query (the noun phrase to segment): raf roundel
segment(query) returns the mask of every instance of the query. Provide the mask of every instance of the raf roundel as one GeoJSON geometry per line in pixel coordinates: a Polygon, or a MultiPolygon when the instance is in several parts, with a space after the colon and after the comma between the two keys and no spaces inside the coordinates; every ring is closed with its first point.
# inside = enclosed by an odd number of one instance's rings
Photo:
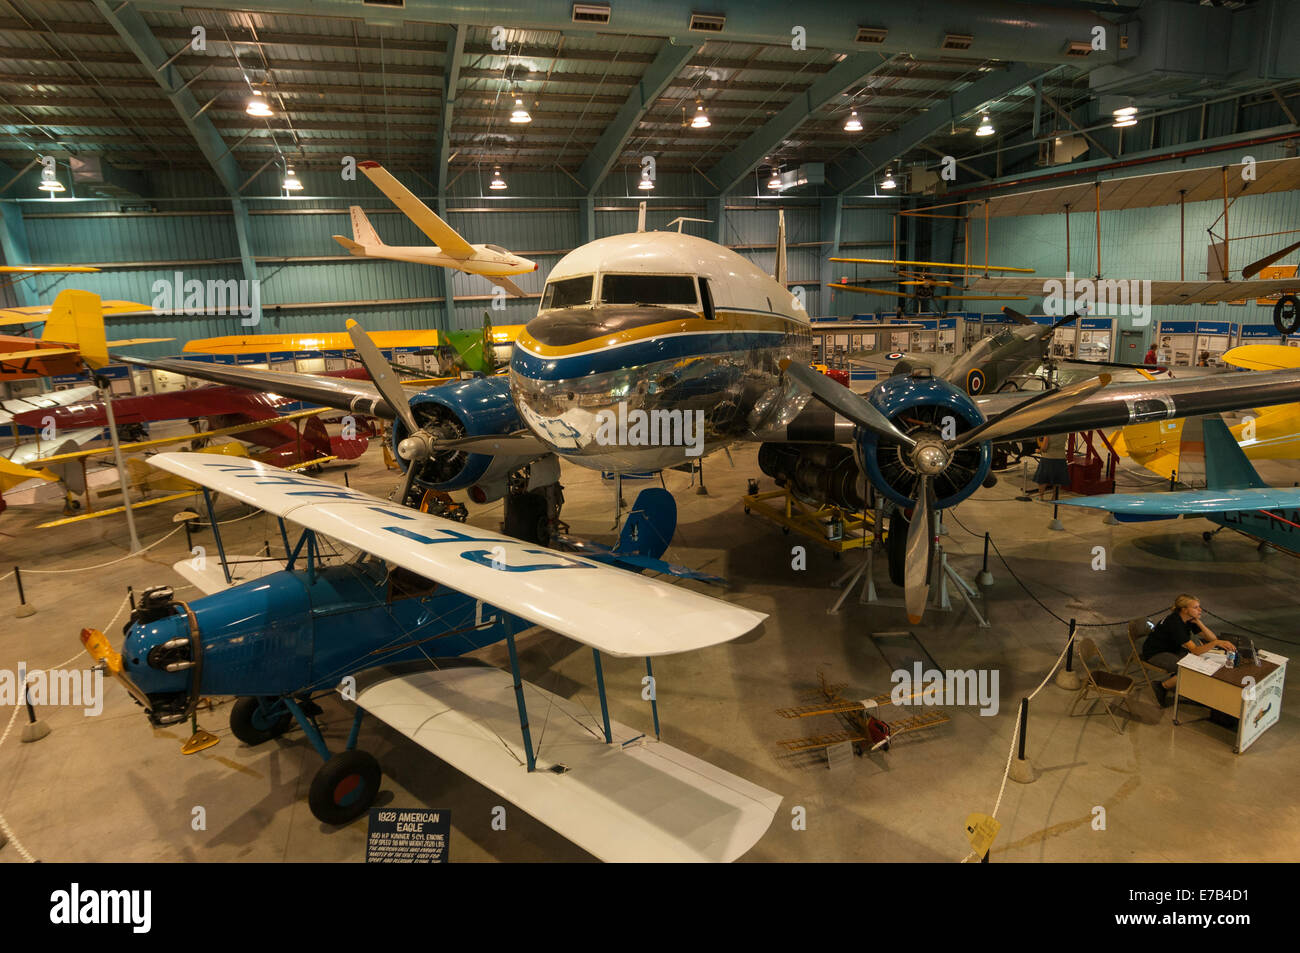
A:
{"type": "Polygon", "coordinates": [[[886,359],[893,361],[902,359],[905,355],[901,352],[892,352],[886,355],[886,359]]]}
{"type": "Polygon", "coordinates": [[[969,395],[974,396],[981,394],[985,387],[986,383],[985,377],[982,371],[978,369],[972,369],[968,374],[966,388],[969,395]]]}

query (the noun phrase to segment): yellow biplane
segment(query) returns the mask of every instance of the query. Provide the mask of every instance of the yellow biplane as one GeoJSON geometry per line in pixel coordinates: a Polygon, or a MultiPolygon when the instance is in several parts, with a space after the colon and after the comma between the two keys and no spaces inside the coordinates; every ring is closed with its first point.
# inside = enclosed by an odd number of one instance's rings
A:
{"type": "Polygon", "coordinates": [[[907,300],[912,302],[916,314],[934,310],[941,316],[947,314],[949,301],[981,300],[1028,300],[1026,295],[991,295],[973,294],[965,289],[965,281],[971,271],[1033,274],[1035,269],[1017,267],[889,259],[830,257],[828,261],[867,265],[885,265],[893,269],[893,274],[879,277],[855,278],[853,283],[844,280],[827,284],[834,289],[901,299],[899,313],[905,313],[907,300]],[[865,287],[868,283],[896,285],[895,289],[865,287]]]}
{"type": "MultiPolygon", "coordinates": [[[[819,687],[808,695],[814,699],[810,704],[777,710],[777,714],[786,718],[804,718],[833,714],[842,724],[841,730],[800,738],[779,740],[777,744],[794,754],[818,751],[844,744],[851,744],[855,754],[861,755],[867,750],[888,749],[891,741],[897,735],[938,726],[950,720],[947,714],[934,710],[896,718],[888,722],[877,716],[885,714],[885,709],[897,705],[890,692],[860,701],[847,699],[841,694],[847,684],[828,684],[823,673],[818,672],[819,687]]],[[[919,687],[907,700],[920,696],[922,691],[919,687]]]]}

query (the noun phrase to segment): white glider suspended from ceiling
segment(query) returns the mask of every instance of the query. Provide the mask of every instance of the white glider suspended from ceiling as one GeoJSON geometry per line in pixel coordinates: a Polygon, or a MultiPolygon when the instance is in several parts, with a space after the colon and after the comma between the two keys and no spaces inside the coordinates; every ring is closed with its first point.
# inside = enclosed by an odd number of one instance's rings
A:
{"type": "Polygon", "coordinates": [[[355,257],[374,258],[431,265],[484,276],[513,296],[524,297],[526,293],[505,276],[536,272],[537,263],[516,255],[501,246],[490,244],[471,244],[422,202],[377,162],[366,161],[358,164],[358,168],[433,242],[435,246],[391,246],[383,242],[359,206],[350,206],[353,238],[337,235],[331,236],[355,257]]]}

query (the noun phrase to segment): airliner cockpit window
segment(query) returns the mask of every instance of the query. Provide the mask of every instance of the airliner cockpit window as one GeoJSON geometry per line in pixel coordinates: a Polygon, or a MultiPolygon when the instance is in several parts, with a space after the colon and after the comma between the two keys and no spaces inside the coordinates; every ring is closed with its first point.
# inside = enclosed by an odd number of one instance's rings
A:
{"type": "Polygon", "coordinates": [[[594,276],[589,275],[552,281],[546,284],[541,305],[539,310],[587,305],[591,303],[594,276]]]}
{"type": "Polygon", "coordinates": [[[691,276],[633,275],[605,274],[602,279],[600,302],[606,304],[696,305],[695,279],[691,276]]]}

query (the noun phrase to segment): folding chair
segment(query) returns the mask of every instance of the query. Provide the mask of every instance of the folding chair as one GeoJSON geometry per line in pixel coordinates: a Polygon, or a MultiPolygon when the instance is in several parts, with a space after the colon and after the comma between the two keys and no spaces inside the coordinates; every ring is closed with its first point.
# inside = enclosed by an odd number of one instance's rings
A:
{"type": "Polygon", "coordinates": [[[1131,652],[1119,674],[1126,675],[1134,674],[1134,667],[1136,663],[1138,673],[1142,675],[1153,695],[1158,699],[1148,671],[1156,672],[1161,682],[1166,674],[1164,669],[1141,658],[1138,643],[1140,639],[1146,637],[1151,630],[1147,618],[1132,619],[1128,624],[1127,633],[1128,640],[1131,647],[1131,652]]]}
{"type": "Polygon", "coordinates": [[[1124,705],[1130,719],[1134,715],[1127,701],[1135,683],[1131,677],[1111,671],[1099,652],[1094,641],[1087,637],[1077,640],[1078,658],[1083,669],[1084,683],[1075,699],[1070,714],[1075,716],[1080,702],[1091,699],[1085,714],[1090,714],[1095,703],[1100,700],[1103,704],[1115,730],[1122,734],[1124,729],[1115,717],[1111,704],[1124,705]]]}

